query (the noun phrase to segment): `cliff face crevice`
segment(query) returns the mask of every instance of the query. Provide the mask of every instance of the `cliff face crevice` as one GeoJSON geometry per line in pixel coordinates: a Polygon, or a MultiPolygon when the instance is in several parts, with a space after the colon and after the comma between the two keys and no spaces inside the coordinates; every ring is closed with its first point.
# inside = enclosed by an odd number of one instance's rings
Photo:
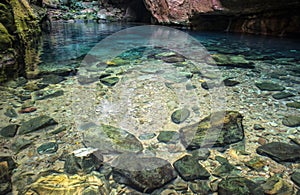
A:
{"type": "Polygon", "coordinates": [[[299,35],[300,23],[300,13],[299,15],[300,2],[297,0],[283,1],[285,0],[200,0],[145,0],[146,7],[151,11],[152,15],[158,23],[165,24],[179,24],[187,26],[197,30],[219,30],[235,32],[243,32],[255,34],[259,34],[281,36],[286,36],[299,35]]]}

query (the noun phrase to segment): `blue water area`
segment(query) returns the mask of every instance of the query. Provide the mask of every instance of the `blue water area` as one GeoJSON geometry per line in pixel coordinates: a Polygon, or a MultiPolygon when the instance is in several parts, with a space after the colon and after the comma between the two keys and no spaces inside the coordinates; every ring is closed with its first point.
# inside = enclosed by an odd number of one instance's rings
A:
{"type": "MultiPolygon", "coordinates": [[[[121,30],[141,24],[108,23],[98,23],[92,22],[86,23],[82,22],[70,23],[66,23],[54,22],[52,25],[52,33],[43,35],[43,49],[41,57],[42,62],[41,66],[44,66],[55,61],[67,62],[65,60],[75,59],[88,53],[90,49],[94,47],[99,41],[112,34],[121,30]]],[[[217,52],[227,54],[241,54],[250,59],[256,59],[274,60],[284,58],[292,58],[288,60],[299,63],[300,58],[300,39],[297,40],[293,39],[273,37],[228,33],[218,32],[220,33],[208,32],[198,32],[183,30],[199,41],[211,53],[217,52]]]]}

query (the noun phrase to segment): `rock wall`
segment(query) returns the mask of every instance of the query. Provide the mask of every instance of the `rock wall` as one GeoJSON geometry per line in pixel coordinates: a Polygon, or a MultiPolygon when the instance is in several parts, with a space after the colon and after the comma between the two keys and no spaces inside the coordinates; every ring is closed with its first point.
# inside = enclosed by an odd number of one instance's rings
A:
{"type": "Polygon", "coordinates": [[[274,35],[279,36],[292,35],[297,36],[300,32],[300,16],[299,11],[300,5],[300,1],[296,0],[285,1],[283,0],[200,0],[144,0],[146,5],[158,23],[165,24],[179,24],[189,26],[197,30],[220,30],[236,32],[243,32],[257,34],[274,35]]]}
{"type": "MultiPolygon", "coordinates": [[[[30,76],[35,69],[38,59],[38,39],[40,32],[40,26],[38,18],[29,4],[26,0],[0,0],[0,83],[8,79],[13,78],[19,75],[25,75],[30,76]]],[[[39,9],[39,14],[43,15],[44,11],[39,9]]]]}

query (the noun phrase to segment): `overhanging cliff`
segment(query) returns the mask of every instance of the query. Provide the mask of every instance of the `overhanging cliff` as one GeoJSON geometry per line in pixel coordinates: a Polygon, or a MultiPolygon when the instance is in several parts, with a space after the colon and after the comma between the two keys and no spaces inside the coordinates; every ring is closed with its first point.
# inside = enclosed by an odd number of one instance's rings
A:
{"type": "Polygon", "coordinates": [[[199,0],[144,0],[146,6],[150,11],[158,23],[165,24],[177,24],[189,26],[195,29],[202,30],[223,30],[235,32],[243,32],[257,34],[261,34],[281,36],[288,35],[299,35],[300,31],[300,16],[299,11],[300,5],[300,1],[296,0],[285,1],[283,0],[199,0]]]}

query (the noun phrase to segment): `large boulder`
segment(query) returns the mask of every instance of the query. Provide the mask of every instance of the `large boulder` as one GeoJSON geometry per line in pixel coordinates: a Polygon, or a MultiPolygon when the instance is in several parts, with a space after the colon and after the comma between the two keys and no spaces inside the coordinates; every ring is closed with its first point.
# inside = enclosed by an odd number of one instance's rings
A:
{"type": "Polygon", "coordinates": [[[145,0],[146,6],[158,23],[181,24],[191,26],[197,29],[206,30],[224,30],[238,32],[244,32],[256,34],[282,35],[289,34],[300,33],[300,16],[298,10],[300,6],[300,2],[296,0],[292,0],[288,2],[281,0],[247,0],[243,1],[231,0],[201,0],[201,3],[197,0],[145,0]]]}

